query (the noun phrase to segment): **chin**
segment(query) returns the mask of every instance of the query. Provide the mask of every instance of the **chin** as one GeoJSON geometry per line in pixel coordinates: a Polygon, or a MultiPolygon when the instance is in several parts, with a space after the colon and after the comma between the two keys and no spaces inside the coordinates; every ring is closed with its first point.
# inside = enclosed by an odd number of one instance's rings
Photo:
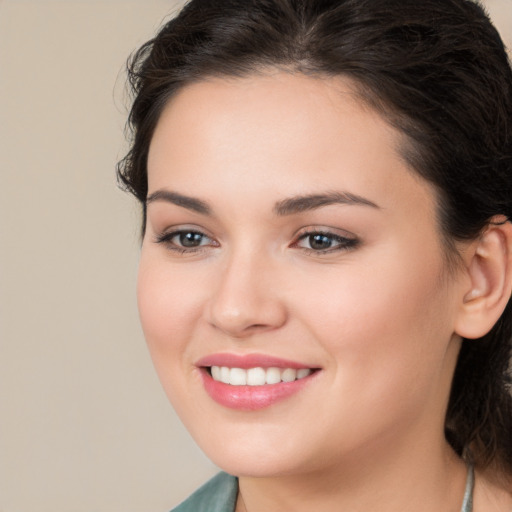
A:
{"type": "Polygon", "coordinates": [[[211,458],[212,462],[227,473],[239,477],[245,477],[264,478],[290,475],[298,472],[292,468],[291,460],[286,460],[285,456],[273,458],[268,459],[260,454],[258,457],[252,455],[247,457],[234,455],[233,457],[222,455],[216,458],[211,458]]]}
{"type": "Polygon", "coordinates": [[[255,477],[260,478],[281,476],[302,473],[306,467],[308,471],[316,466],[310,454],[299,447],[304,445],[304,441],[297,443],[293,436],[285,435],[271,437],[265,434],[265,428],[260,428],[261,432],[259,436],[253,432],[239,432],[237,436],[232,432],[219,436],[200,435],[195,437],[196,442],[209,459],[222,470],[232,475],[240,477],[255,477]]]}

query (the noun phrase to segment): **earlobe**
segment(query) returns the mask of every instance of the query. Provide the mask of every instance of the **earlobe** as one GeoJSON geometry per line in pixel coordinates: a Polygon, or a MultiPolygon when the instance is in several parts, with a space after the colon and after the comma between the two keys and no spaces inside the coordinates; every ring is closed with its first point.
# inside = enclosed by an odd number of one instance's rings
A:
{"type": "Polygon", "coordinates": [[[455,332],[462,337],[473,339],[482,337],[490,331],[501,315],[511,297],[512,285],[512,224],[502,216],[495,216],[478,240],[471,244],[466,260],[466,269],[469,279],[469,286],[463,291],[461,304],[455,327],[455,332]]]}

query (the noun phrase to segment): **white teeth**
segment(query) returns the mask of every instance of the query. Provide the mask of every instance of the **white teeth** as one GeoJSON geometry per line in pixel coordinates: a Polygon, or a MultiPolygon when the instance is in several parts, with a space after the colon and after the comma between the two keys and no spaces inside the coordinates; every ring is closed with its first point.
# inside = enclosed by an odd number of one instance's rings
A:
{"type": "Polygon", "coordinates": [[[287,368],[289,369],[285,369],[282,373],[281,378],[283,382],[291,382],[295,380],[297,375],[297,371],[295,369],[287,368]]]}
{"type": "Polygon", "coordinates": [[[305,377],[311,374],[311,370],[306,368],[301,369],[297,370],[297,379],[300,379],[305,377]]]}
{"type": "Polygon", "coordinates": [[[246,385],[247,383],[247,373],[248,372],[243,369],[237,368],[231,368],[230,370],[230,374],[229,383],[236,386],[241,385],[246,385]]]}
{"type": "Polygon", "coordinates": [[[247,384],[252,386],[263,385],[266,383],[266,371],[262,368],[258,367],[256,368],[252,368],[247,371],[247,384]]]}
{"type": "Polygon", "coordinates": [[[212,366],[211,368],[212,376],[214,380],[219,381],[221,380],[221,368],[217,366],[212,366]]]}
{"type": "Polygon", "coordinates": [[[230,382],[230,369],[227,367],[221,367],[220,370],[220,381],[226,384],[229,384],[230,382]]]}
{"type": "Polygon", "coordinates": [[[259,386],[267,384],[276,384],[280,382],[291,382],[297,379],[301,379],[311,374],[312,370],[307,368],[303,368],[298,370],[291,368],[287,368],[283,369],[275,367],[271,367],[266,369],[258,367],[247,369],[211,366],[211,375],[214,380],[229,384],[236,386],[246,385],[255,386],[259,386]]]}
{"type": "Polygon", "coordinates": [[[279,368],[272,367],[267,369],[266,374],[266,383],[269,384],[275,384],[281,382],[281,372],[279,368]]]}

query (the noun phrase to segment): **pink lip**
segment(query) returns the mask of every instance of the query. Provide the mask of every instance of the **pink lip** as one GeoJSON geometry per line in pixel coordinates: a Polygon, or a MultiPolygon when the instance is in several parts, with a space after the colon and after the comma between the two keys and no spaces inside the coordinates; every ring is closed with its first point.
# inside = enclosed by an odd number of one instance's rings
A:
{"type": "Polygon", "coordinates": [[[253,354],[241,355],[229,353],[219,353],[207,356],[196,362],[196,366],[201,367],[222,366],[246,369],[257,367],[268,368],[272,367],[300,369],[303,368],[313,368],[312,366],[263,354],[253,354]]]}
{"type": "Polygon", "coordinates": [[[200,359],[196,364],[199,368],[205,390],[214,401],[228,408],[243,411],[254,411],[268,407],[297,393],[310,383],[320,372],[314,372],[307,377],[290,382],[284,382],[259,386],[234,386],[213,380],[207,368],[213,366],[226,366],[246,369],[256,367],[267,368],[271,367],[300,369],[301,368],[313,368],[304,364],[260,354],[241,355],[231,354],[216,354],[200,359]]]}

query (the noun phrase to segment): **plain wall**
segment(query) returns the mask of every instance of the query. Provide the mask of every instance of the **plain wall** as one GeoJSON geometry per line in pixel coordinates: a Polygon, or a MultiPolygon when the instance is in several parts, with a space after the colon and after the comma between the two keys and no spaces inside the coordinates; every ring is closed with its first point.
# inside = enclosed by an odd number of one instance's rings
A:
{"type": "MultiPolygon", "coordinates": [[[[154,373],[139,326],[135,300],[135,285],[138,250],[139,211],[134,201],[116,188],[114,166],[125,150],[123,128],[126,117],[123,66],[127,55],[153,34],[165,16],[180,3],[161,0],[0,0],[0,512],[140,512],[168,510],[217,470],[196,448],[169,406],[154,373]]],[[[507,42],[512,42],[512,0],[487,0],[487,4],[507,42]]]]}

